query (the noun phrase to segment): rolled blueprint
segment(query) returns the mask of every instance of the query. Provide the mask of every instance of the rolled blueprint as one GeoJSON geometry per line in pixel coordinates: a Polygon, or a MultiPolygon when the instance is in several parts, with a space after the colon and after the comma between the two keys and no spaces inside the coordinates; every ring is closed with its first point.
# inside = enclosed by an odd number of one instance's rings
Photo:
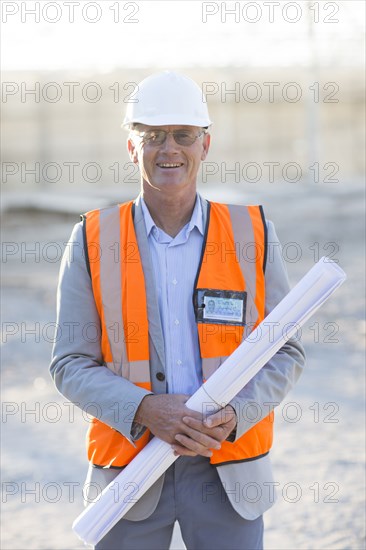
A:
{"type": "MultiPolygon", "coordinates": [[[[346,275],[338,265],[327,258],[322,257],[301,280],[210,377],[190,398],[186,404],[189,408],[201,412],[204,403],[206,409],[215,412],[230,402],[234,397],[297,331],[346,279],[346,275]]],[[[177,458],[169,444],[155,437],[139,453],[103,491],[97,500],[88,506],[74,522],[73,529],[80,539],[89,544],[97,544],[137,501],[169,467],[177,458]]]]}

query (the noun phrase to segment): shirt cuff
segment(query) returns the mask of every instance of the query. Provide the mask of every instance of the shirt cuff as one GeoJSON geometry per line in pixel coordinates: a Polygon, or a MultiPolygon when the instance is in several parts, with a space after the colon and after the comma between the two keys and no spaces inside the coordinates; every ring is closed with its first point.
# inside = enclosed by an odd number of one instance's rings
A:
{"type": "Polygon", "coordinates": [[[135,422],[133,422],[131,428],[130,434],[132,442],[133,441],[135,441],[139,439],[145,432],[147,428],[144,426],[135,422]]]}
{"type": "Polygon", "coordinates": [[[231,442],[231,443],[235,442],[236,438],[236,434],[237,430],[236,429],[236,425],[235,427],[232,431],[228,436],[225,441],[231,442]]]}

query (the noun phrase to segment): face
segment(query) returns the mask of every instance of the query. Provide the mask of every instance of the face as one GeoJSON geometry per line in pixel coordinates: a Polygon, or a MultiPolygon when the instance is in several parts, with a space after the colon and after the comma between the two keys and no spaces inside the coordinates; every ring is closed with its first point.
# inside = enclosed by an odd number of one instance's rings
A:
{"type": "Polygon", "coordinates": [[[215,308],[215,304],[213,300],[210,300],[208,303],[208,312],[210,313],[214,312],[215,308]]]}
{"type": "MultiPolygon", "coordinates": [[[[183,146],[176,143],[172,134],[168,134],[164,143],[160,146],[144,143],[140,137],[132,133],[127,143],[130,157],[133,162],[138,164],[141,174],[143,190],[148,191],[155,189],[162,191],[174,189],[195,188],[197,175],[201,161],[205,159],[209,148],[210,138],[209,134],[204,134],[200,137],[190,146],[183,146]]],[[[197,127],[180,125],[158,126],[149,126],[140,124],[137,129],[143,131],[160,129],[169,132],[177,130],[186,130],[193,131],[197,136],[202,129],[197,127]]]]}

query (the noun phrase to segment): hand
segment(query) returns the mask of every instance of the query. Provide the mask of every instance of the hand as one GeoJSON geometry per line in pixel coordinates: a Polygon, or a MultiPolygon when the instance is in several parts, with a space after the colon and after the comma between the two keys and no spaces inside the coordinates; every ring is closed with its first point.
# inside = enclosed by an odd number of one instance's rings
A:
{"type": "MultiPolygon", "coordinates": [[[[208,457],[212,456],[212,449],[219,449],[221,445],[220,438],[225,439],[224,434],[231,431],[235,425],[229,422],[224,422],[220,412],[210,417],[213,424],[211,428],[205,424],[203,415],[186,407],[185,403],[189,399],[189,395],[179,394],[150,394],[143,399],[135,415],[135,421],[145,426],[156,436],[172,445],[176,454],[190,456],[202,455],[208,457]],[[228,423],[226,429],[221,426],[228,423]]],[[[230,406],[232,412],[229,418],[236,415],[230,406]]]]}
{"type": "MultiPolygon", "coordinates": [[[[191,455],[191,453],[187,452],[187,448],[192,451],[197,450],[197,443],[203,443],[202,433],[206,434],[216,443],[209,448],[218,449],[221,447],[221,443],[227,439],[236,426],[237,422],[236,414],[234,408],[230,405],[228,405],[218,412],[208,416],[202,422],[194,418],[186,416],[182,420],[192,431],[188,431],[188,435],[179,434],[176,438],[181,445],[175,445],[175,453],[181,455],[191,455]],[[191,442],[186,438],[190,436],[191,442]]],[[[212,451],[210,455],[205,454],[204,456],[212,456],[212,451]]],[[[195,454],[203,454],[198,452],[195,454]]]]}

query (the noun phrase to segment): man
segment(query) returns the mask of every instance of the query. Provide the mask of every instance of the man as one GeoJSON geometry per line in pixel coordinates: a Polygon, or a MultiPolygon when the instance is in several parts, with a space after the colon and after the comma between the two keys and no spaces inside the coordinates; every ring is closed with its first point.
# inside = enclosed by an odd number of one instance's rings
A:
{"type": "Polygon", "coordinates": [[[93,403],[97,412],[88,433],[89,482],[105,487],[154,435],[169,443],[180,458],[168,470],[97,545],[96,549],[169,549],[174,523],[178,519],[186,547],[197,549],[259,549],[263,547],[263,513],[274,501],[269,451],[272,443],[273,409],[294,385],[304,364],[304,353],[298,341],[290,340],[229,405],[212,415],[190,411],[184,403],[282,298],[289,288],[279,248],[273,245],[274,257],[267,261],[267,246],[278,242],[272,224],[265,221],[261,207],[229,206],[206,201],[197,193],[196,180],[200,164],[206,157],[210,144],[208,129],[211,123],[201,89],[190,78],[171,72],[149,76],[139,84],[135,103],[129,104],[123,125],[130,130],[127,145],[131,160],[138,165],[141,175],[141,194],[135,201],[87,213],[75,228],[71,238],[73,255],[66,254],[62,262],[58,298],[58,324],[73,323],[74,339],[61,337],[54,346],[51,370],[56,386],[63,395],[83,408],[93,403]],[[220,313],[204,315],[205,305],[211,301],[236,303],[240,314],[233,320],[220,313]],[[86,327],[98,328],[94,338],[87,338],[86,327]]]}

